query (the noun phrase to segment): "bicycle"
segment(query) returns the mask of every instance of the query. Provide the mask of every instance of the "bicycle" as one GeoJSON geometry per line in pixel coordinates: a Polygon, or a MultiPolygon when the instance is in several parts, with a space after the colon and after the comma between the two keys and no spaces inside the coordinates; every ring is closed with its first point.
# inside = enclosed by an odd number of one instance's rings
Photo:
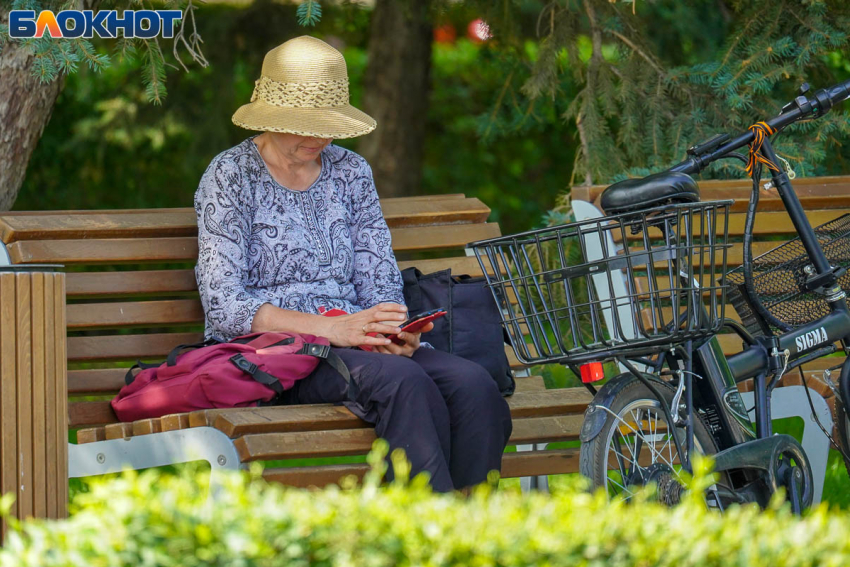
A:
{"type": "MultiPolygon", "coordinates": [[[[673,506],[683,495],[682,471],[691,472],[694,452],[712,455],[719,480],[706,493],[707,504],[724,510],[729,504],[755,502],[765,507],[774,493],[783,487],[795,513],[812,504],[813,475],[804,448],[791,435],[773,435],[770,414],[771,393],[781,377],[797,367],[841,349],[850,354],[850,314],[844,293],[850,289],[850,214],[813,229],[770,140],[792,123],[825,115],[832,107],[850,97],[850,80],[807,96],[808,85],[776,116],[734,137],[724,133],[689,149],[686,160],[661,173],[612,184],[601,195],[604,217],[470,243],[502,314],[502,321],[518,359],[527,364],[561,363],[578,375],[599,376],[602,362],[615,362],[624,370],[597,389],[587,381],[594,398],[586,410],[581,432],[580,472],[613,496],[629,498],[635,487],[655,483],[658,499],[673,506]],[[746,213],[743,266],[727,272],[728,216],[732,201],[700,202],[698,184],[691,178],[716,161],[729,158],[743,161],[753,180],[752,196],[746,213]],[[798,237],[756,258],[752,258],[752,236],[762,168],[767,167],[798,237]],[[746,347],[727,358],[716,337],[724,327],[739,335],[746,347]],[[736,384],[751,377],[754,382],[754,421],[750,417],[736,384]],[[724,317],[727,294],[743,322],[724,317]],[[737,152],[748,145],[748,155],[737,152]]],[[[836,392],[839,440],[834,442],[850,465],[850,423],[846,409],[850,399],[850,357],[842,366],[837,385],[828,371],[823,377],[836,392]]]]}

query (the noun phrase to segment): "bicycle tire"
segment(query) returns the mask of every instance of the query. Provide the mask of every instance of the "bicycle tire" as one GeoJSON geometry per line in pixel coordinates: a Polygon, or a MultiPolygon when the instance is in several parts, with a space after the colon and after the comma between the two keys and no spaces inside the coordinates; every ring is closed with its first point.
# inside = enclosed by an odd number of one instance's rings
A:
{"type": "MultiPolygon", "coordinates": [[[[581,445],[580,454],[580,473],[590,480],[592,490],[607,489],[608,473],[608,448],[610,440],[611,430],[617,420],[614,415],[609,414],[600,432],[590,441],[581,445]]],[[[632,379],[624,383],[615,395],[609,409],[618,416],[623,409],[636,402],[643,400],[649,403],[657,403],[656,399],[644,384],[634,376],[627,374],[632,379]]],[[[714,440],[705,424],[699,416],[695,415],[696,422],[695,429],[695,447],[697,443],[704,454],[715,454],[717,450],[714,440]]],[[[670,404],[675,393],[675,389],[666,382],[654,381],[657,389],[661,392],[665,399],[665,403],[670,404]]]]}

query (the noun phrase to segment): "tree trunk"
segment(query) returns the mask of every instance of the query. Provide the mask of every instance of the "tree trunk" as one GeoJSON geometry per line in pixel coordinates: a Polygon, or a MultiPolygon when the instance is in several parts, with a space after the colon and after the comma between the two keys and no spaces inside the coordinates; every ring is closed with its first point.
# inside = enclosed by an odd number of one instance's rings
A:
{"type": "Polygon", "coordinates": [[[428,97],[433,29],[431,17],[432,0],[377,0],[372,16],[367,67],[364,80],[363,108],[379,123],[377,129],[359,141],[358,149],[372,167],[377,188],[381,197],[393,197],[417,194],[420,190],[428,97]]]}
{"type": "MultiPolygon", "coordinates": [[[[24,179],[28,162],[49,119],[54,105],[64,83],[64,75],[51,82],[43,83],[32,75],[31,69],[34,58],[30,50],[22,48],[19,42],[8,40],[0,53],[0,165],[0,211],[10,210],[14,203],[24,179]]],[[[0,11],[0,23],[9,24],[9,11],[0,11]]]]}
{"type": "MultiPolygon", "coordinates": [[[[53,107],[64,85],[64,74],[60,74],[54,81],[43,83],[32,75],[31,71],[34,58],[30,50],[22,48],[21,43],[8,39],[0,52],[0,211],[11,210],[24,180],[29,160],[51,116],[53,107]]],[[[78,9],[88,9],[97,10],[101,0],[77,0],[78,9]]],[[[0,23],[9,25],[9,12],[3,9],[0,13],[0,23]]]]}

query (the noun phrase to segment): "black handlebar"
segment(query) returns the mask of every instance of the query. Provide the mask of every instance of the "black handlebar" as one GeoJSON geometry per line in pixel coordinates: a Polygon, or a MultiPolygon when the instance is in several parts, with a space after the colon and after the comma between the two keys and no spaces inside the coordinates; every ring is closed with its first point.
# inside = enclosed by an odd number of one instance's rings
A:
{"type": "Polygon", "coordinates": [[[830,99],[831,99],[834,105],[850,98],[850,80],[834,86],[827,89],[826,90],[830,99]]]}
{"type": "MultiPolygon", "coordinates": [[[[783,113],[765,122],[774,130],[779,130],[801,119],[809,117],[819,117],[825,115],[833,106],[850,98],[850,80],[837,85],[817,91],[811,99],[801,95],[783,109],[783,113]]],[[[749,145],[754,137],[754,132],[748,131],[717,147],[716,142],[719,137],[714,138],[689,150],[689,158],[669,169],[669,171],[696,174],[713,162],[740,148],[749,145]]]]}

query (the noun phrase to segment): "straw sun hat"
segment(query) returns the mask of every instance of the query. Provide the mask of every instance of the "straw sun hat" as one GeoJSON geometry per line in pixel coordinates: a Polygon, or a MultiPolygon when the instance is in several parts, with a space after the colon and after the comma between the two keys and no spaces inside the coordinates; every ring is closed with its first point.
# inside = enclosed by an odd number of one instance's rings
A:
{"type": "Polygon", "coordinates": [[[349,104],[349,85],[345,60],[340,52],[321,40],[308,36],[303,36],[288,41],[267,53],[263,62],[261,77],[256,83],[251,102],[239,108],[231,119],[235,125],[251,130],[279,132],[319,138],[350,138],[366,134],[375,129],[376,123],[374,119],[349,104]]]}

